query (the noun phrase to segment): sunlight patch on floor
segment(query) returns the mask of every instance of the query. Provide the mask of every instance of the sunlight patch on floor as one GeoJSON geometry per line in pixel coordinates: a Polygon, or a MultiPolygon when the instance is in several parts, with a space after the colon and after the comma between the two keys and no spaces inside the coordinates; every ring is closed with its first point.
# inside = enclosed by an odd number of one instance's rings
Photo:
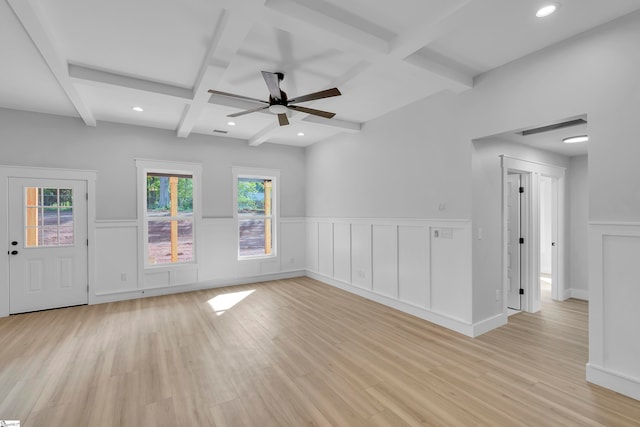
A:
{"type": "Polygon", "coordinates": [[[208,301],[209,304],[218,316],[222,315],[226,311],[230,309],[254,292],[256,290],[250,290],[246,291],[241,291],[222,294],[216,296],[208,301]]]}

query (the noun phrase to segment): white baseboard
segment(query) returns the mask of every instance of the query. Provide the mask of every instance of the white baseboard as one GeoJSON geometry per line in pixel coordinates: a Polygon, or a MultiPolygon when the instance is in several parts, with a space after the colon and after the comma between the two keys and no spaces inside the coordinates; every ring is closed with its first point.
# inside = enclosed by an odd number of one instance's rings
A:
{"type": "Polygon", "coordinates": [[[614,372],[609,371],[604,368],[588,363],[586,366],[586,377],[587,381],[612,390],[640,401],[640,380],[636,379],[614,372]]]}
{"type": "Polygon", "coordinates": [[[303,270],[285,272],[256,276],[237,278],[209,280],[190,284],[153,288],[98,294],[90,301],[90,305],[128,300],[156,296],[166,295],[185,292],[248,284],[274,280],[279,280],[305,276],[303,270]]]}
{"type": "Polygon", "coordinates": [[[472,325],[472,329],[473,337],[476,337],[504,325],[508,324],[508,317],[506,313],[502,313],[478,322],[477,322],[472,325]]]}
{"type": "Polygon", "coordinates": [[[568,289],[569,298],[573,298],[588,301],[589,299],[589,291],[584,289],[580,289],[570,288],[572,289],[568,289]]]}
{"type": "MultiPolygon", "coordinates": [[[[422,319],[454,331],[470,337],[476,336],[489,330],[487,329],[474,335],[474,325],[465,322],[460,320],[397,300],[377,294],[371,291],[354,286],[348,283],[336,280],[313,271],[306,270],[306,276],[346,291],[363,297],[422,319]]],[[[482,326],[477,330],[483,330],[482,326]]]]}

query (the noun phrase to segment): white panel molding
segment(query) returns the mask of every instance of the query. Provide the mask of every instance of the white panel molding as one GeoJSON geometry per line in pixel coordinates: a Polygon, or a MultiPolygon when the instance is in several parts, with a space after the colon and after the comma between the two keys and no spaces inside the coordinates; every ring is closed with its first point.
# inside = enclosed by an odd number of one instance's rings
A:
{"type": "MultiPolygon", "coordinates": [[[[613,341],[610,335],[618,332],[616,326],[607,324],[606,313],[611,310],[615,311],[619,307],[608,307],[609,299],[621,298],[625,299],[630,297],[619,283],[606,283],[606,278],[610,273],[627,278],[632,281],[638,281],[633,272],[617,271],[605,272],[605,259],[617,258],[618,254],[607,254],[605,242],[609,238],[627,238],[640,240],[640,223],[632,222],[615,222],[591,221],[589,225],[589,341],[589,361],[586,367],[586,376],[588,381],[640,400],[640,379],[608,365],[611,355],[620,351],[617,347],[608,346],[613,341]],[[616,292],[624,292],[624,295],[612,294],[616,292]]],[[[638,311],[626,313],[624,321],[627,325],[637,325],[640,320],[640,315],[638,311]]],[[[623,356],[629,360],[640,360],[640,352],[636,354],[626,354],[623,356]]],[[[640,301],[631,301],[636,307],[640,305],[640,301]]]]}
{"type": "Polygon", "coordinates": [[[333,269],[307,268],[306,272],[308,276],[353,293],[411,314],[469,336],[475,336],[506,323],[506,315],[484,320],[476,325],[472,324],[471,259],[471,220],[425,219],[402,219],[324,218],[306,218],[307,230],[318,231],[321,225],[326,229],[333,230],[334,241],[320,250],[321,240],[306,242],[310,257],[332,248],[333,269]],[[438,303],[435,310],[431,305],[434,284],[437,288],[438,303]],[[346,247],[346,230],[350,230],[351,248],[346,247]],[[432,273],[434,260],[441,264],[437,266],[435,277],[432,273]],[[351,277],[344,273],[350,267],[351,277]],[[436,238],[434,230],[439,230],[436,238]],[[335,238],[336,231],[340,236],[335,238]],[[412,229],[417,235],[411,234],[412,229]]]}
{"type": "Polygon", "coordinates": [[[131,291],[137,290],[139,286],[139,280],[138,247],[137,243],[138,233],[138,220],[97,220],[95,234],[92,240],[95,244],[96,262],[96,271],[95,286],[89,294],[89,304],[96,304],[96,297],[104,293],[114,292],[131,291]],[[128,238],[133,247],[122,247],[123,240],[128,238]],[[103,252],[109,254],[114,253],[115,255],[107,257],[103,252]]]}

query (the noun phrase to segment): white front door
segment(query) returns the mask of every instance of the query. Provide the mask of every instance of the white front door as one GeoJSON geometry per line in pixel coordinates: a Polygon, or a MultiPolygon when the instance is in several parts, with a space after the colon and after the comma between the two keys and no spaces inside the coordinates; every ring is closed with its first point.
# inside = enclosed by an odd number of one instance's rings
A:
{"type": "Polygon", "coordinates": [[[507,304],[509,308],[521,310],[521,296],[520,292],[521,284],[521,249],[520,245],[521,229],[521,213],[520,194],[519,189],[521,185],[520,174],[507,174],[507,219],[507,277],[508,281],[507,304]]]}
{"type": "Polygon", "coordinates": [[[88,281],[87,262],[88,256],[87,233],[87,181],[72,180],[18,178],[9,178],[9,272],[10,284],[9,309],[12,314],[88,303],[88,281]]]}

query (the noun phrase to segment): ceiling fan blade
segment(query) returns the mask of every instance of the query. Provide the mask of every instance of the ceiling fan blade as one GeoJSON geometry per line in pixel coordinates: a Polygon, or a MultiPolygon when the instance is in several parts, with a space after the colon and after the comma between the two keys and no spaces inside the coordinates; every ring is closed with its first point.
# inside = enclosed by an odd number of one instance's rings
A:
{"type": "Polygon", "coordinates": [[[241,99],[249,101],[256,102],[263,104],[269,104],[269,102],[267,101],[249,97],[219,91],[213,90],[209,90],[208,92],[215,95],[223,96],[232,98],[241,99]]]}
{"type": "Polygon", "coordinates": [[[341,92],[336,88],[329,89],[313,93],[297,97],[288,101],[289,104],[291,104],[319,99],[337,96],[341,96],[341,92]]]}
{"type": "Polygon", "coordinates": [[[286,114],[278,114],[279,125],[282,126],[290,125],[286,114]]]}
{"type": "Polygon", "coordinates": [[[281,100],[282,98],[279,82],[281,79],[282,73],[274,73],[263,71],[262,70],[262,74],[270,93],[271,97],[276,100],[281,100]]]}
{"type": "Polygon", "coordinates": [[[270,106],[266,105],[260,107],[244,111],[228,115],[226,116],[229,117],[236,117],[251,113],[267,109],[270,106]]]}
{"type": "Polygon", "coordinates": [[[305,107],[293,105],[289,105],[288,108],[305,113],[314,115],[330,119],[334,117],[335,113],[323,111],[321,110],[313,109],[305,107]]]}

